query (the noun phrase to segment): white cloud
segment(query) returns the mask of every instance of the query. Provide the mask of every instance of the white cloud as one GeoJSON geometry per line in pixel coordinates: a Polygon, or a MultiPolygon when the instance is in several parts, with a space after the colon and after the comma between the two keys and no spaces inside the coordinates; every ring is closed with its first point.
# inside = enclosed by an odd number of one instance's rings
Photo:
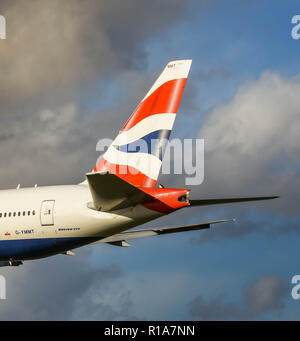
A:
{"type": "Polygon", "coordinates": [[[280,200],[280,204],[286,207],[290,206],[290,197],[296,198],[297,194],[294,188],[300,185],[299,169],[300,147],[300,76],[292,77],[286,77],[274,72],[266,71],[258,79],[240,86],[232,100],[213,109],[207,116],[199,132],[198,138],[205,138],[205,179],[201,190],[220,195],[251,195],[278,194],[285,198],[280,200]]]}
{"type": "Polygon", "coordinates": [[[208,140],[208,151],[216,152],[220,149],[231,150],[236,150],[242,155],[255,155],[260,159],[271,158],[279,152],[284,151],[290,154],[300,153],[299,137],[300,127],[300,96],[298,95],[300,90],[300,77],[283,77],[276,73],[268,72],[264,72],[258,80],[250,82],[240,87],[232,101],[227,104],[215,108],[208,117],[199,133],[208,140]]]}

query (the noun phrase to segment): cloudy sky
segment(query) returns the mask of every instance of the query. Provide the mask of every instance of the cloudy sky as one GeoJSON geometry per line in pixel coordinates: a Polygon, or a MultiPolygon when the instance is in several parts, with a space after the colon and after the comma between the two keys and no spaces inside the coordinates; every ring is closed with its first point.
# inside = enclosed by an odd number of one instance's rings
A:
{"type": "MultiPolygon", "coordinates": [[[[79,183],[94,165],[98,156],[96,145],[99,138],[113,138],[150,87],[167,62],[174,59],[194,59],[172,136],[182,138],[201,138],[205,140],[205,179],[201,186],[192,186],[192,197],[197,198],[278,194],[282,197],[274,201],[185,209],[144,226],[170,226],[222,218],[236,218],[237,222],[217,225],[210,230],[134,241],[131,248],[97,245],[78,249],[75,257],[59,256],[27,263],[16,269],[0,269],[7,280],[7,300],[0,301],[0,320],[7,320],[219,320],[276,320],[299,319],[300,302],[291,298],[291,278],[299,273],[300,241],[299,187],[300,183],[300,40],[292,40],[292,16],[300,14],[298,0],[243,0],[160,1],[120,0],[105,1],[95,0],[0,0],[0,13],[7,18],[7,40],[0,40],[0,159],[0,189],[13,188],[19,183],[23,186],[79,183]]],[[[185,187],[184,175],[163,175],[159,180],[166,186],[185,187]]]]}

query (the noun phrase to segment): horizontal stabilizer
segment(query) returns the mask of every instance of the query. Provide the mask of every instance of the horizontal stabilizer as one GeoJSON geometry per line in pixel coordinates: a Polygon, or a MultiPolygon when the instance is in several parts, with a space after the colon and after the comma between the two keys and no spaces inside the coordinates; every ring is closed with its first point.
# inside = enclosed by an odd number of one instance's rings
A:
{"type": "Polygon", "coordinates": [[[168,234],[175,233],[190,231],[206,229],[210,228],[210,225],[219,223],[226,222],[234,221],[234,219],[225,219],[221,220],[213,221],[195,224],[191,225],[186,225],[175,227],[171,227],[156,229],[140,230],[120,233],[109,237],[104,238],[98,241],[93,243],[94,244],[107,243],[120,246],[125,246],[123,245],[119,245],[116,243],[128,240],[158,235],[168,234]]]}
{"type": "Polygon", "coordinates": [[[110,211],[120,209],[138,204],[149,199],[149,200],[154,198],[147,194],[138,188],[117,176],[113,174],[106,172],[101,173],[90,173],[86,174],[87,179],[90,190],[92,195],[93,201],[93,208],[97,210],[106,211],[110,211]]]}
{"type": "Polygon", "coordinates": [[[189,200],[190,206],[205,206],[210,205],[223,204],[239,202],[259,201],[260,200],[268,200],[277,198],[280,196],[270,196],[266,197],[252,197],[236,198],[232,198],[212,199],[207,199],[193,200],[189,200]]]}
{"type": "Polygon", "coordinates": [[[109,242],[107,243],[114,246],[125,247],[130,247],[131,245],[125,241],[123,240],[119,241],[109,242]]]}

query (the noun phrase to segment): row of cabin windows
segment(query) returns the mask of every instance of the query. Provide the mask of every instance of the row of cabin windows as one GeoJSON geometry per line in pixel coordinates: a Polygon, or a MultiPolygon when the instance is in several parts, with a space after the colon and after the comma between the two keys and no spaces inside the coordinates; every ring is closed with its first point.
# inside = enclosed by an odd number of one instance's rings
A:
{"type": "Polygon", "coordinates": [[[31,215],[35,215],[36,213],[34,209],[33,211],[13,212],[4,213],[0,213],[0,218],[5,217],[3,218],[7,217],[26,216],[26,215],[30,216],[31,215]]]}

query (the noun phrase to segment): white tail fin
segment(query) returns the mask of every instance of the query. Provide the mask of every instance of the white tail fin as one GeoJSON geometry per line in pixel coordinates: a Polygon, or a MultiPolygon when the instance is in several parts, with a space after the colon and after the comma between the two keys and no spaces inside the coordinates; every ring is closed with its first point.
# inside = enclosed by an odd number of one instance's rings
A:
{"type": "Polygon", "coordinates": [[[158,178],[162,162],[162,157],[164,146],[164,142],[168,139],[171,132],[181,98],[191,65],[192,60],[181,60],[169,62],[159,77],[138,106],[129,119],[112,144],[108,149],[94,169],[95,172],[109,171],[136,186],[154,187],[158,178]]]}

